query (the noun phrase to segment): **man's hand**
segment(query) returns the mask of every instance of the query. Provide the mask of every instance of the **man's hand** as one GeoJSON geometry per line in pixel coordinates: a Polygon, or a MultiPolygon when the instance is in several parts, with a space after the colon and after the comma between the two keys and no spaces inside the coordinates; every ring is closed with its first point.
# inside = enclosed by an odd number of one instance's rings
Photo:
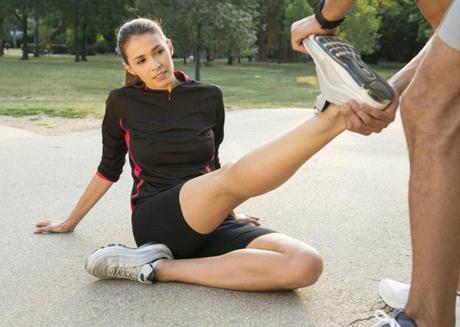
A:
{"type": "Polygon", "coordinates": [[[382,110],[374,108],[365,104],[360,104],[353,100],[340,107],[340,111],[345,120],[346,129],[350,131],[364,135],[369,135],[373,133],[379,133],[391,123],[394,121],[399,102],[399,94],[396,93],[395,98],[391,104],[386,108],[382,110]]]}
{"type": "Polygon", "coordinates": [[[305,38],[312,34],[336,34],[338,29],[337,28],[331,29],[323,29],[319,24],[314,15],[312,15],[295,22],[291,25],[291,42],[293,50],[304,53],[308,53],[302,43],[305,38]]]}

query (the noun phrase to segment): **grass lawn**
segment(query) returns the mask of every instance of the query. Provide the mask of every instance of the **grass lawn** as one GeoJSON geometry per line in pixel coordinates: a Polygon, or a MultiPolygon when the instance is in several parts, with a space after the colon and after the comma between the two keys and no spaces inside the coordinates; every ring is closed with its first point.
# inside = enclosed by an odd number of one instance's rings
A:
{"type": "MultiPolygon", "coordinates": [[[[83,117],[90,113],[99,117],[103,115],[105,100],[110,90],[122,86],[124,76],[120,58],[113,55],[90,56],[88,62],[74,63],[72,56],[45,56],[24,61],[19,60],[20,51],[11,49],[8,54],[0,58],[0,115],[21,116],[41,114],[62,117],[83,117]]],[[[217,84],[223,89],[226,107],[230,109],[249,108],[275,108],[286,107],[307,108],[312,107],[314,99],[319,91],[313,64],[294,63],[286,64],[245,62],[231,66],[222,61],[213,62],[211,67],[202,66],[202,82],[217,84]]],[[[179,59],[176,63],[176,69],[183,70],[193,78],[195,68],[193,64],[184,65],[179,59]]],[[[400,66],[383,68],[377,67],[378,71],[385,77],[392,75],[400,66]]]]}

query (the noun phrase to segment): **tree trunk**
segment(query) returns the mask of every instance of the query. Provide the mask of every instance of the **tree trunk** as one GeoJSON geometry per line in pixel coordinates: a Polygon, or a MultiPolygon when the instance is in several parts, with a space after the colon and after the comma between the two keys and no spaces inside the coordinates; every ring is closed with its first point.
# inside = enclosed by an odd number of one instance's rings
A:
{"type": "Polygon", "coordinates": [[[74,23],[74,45],[75,57],[74,61],[76,62],[80,62],[80,55],[78,37],[78,27],[79,23],[78,21],[78,17],[76,17],[74,23]]]}
{"type": "Polygon", "coordinates": [[[253,58],[252,56],[248,56],[248,61],[251,62],[252,62],[253,58]]]}
{"type": "Polygon", "coordinates": [[[29,58],[27,42],[28,36],[27,32],[28,26],[28,17],[26,14],[22,14],[21,20],[22,22],[23,37],[22,40],[22,50],[23,52],[21,60],[28,60],[29,58]]]}
{"type": "Polygon", "coordinates": [[[36,4],[34,10],[34,53],[33,57],[39,57],[40,48],[39,33],[39,27],[40,7],[40,2],[36,0],[36,4]]]}
{"type": "Polygon", "coordinates": [[[187,63],[187,57],[185,56],[184,55],[183,60],[184,65],[188,64],[187,63]]]}
{"type": "Polygon", "coordinates": [[[200,81],[201,58],[200,54],[201,48],[200,50],[201,41],[202,27],[201,23],[198,23],[197,28],[196,51],[195,49],[195,60],[196,64],[195,71],[195,79],[196,81],[200,81]]]}
{"type": "Polygon", "coordinates": [[[256,58],[260,61],[266,61],[268,57],[268,53],[267,44],[268,40],[267,39],[267,32],[261,29],[260,28],[258,35],[258,50],[257,54],[258,58],[256,58]]]}
{"type": "Polygon", "coordinates": [[[82,27],[82,41],[81,45],[82,51],[82,61],[87,61],[87,23],[85,22],[82,27]]]}
{"type": "Polygon", "coordinates": [[[227,65],[233,65],[233,54],[232,56],[231,52],[229,52],[228,57],[227,65]]]}
{"type": "Polygon", "coordinates": [[[4,54],[4,42],[5,44],[4,37],[4,17],[2,16],[0,16],[0,56],[3,56],[4,54]]]}
{"type": "Polygon", "coordinates": [[[237,58],[238,64],[242,63],[241,62],[241,58],[239,55],[237,58]]]}

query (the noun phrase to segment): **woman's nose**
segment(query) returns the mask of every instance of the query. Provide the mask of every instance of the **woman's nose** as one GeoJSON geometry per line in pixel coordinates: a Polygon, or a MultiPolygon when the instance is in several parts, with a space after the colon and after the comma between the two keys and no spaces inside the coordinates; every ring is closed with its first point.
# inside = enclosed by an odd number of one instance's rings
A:
{"type": "Polygon", "coordinates": [[[161,63],[154,59],[152,61],[152,68],[156,70],[160,68],[161,67],[161,63]]]}

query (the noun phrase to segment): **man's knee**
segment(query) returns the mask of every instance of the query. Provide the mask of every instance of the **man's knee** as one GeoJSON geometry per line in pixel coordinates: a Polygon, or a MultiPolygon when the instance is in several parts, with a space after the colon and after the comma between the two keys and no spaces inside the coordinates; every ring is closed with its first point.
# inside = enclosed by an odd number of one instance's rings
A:
{"type": "Polygon", "coordinates": [[[428,152],[432,155],[436,154],[441,155],[449,153],[455,148],[459,146],[460,138],[460,114],[453,115],[453,110],[448,106],[456,106],[460,111],[460,100],[455,103],[438,103],[427,93],[424,94],[418,90],[409,90],[401,97],[401,115],[410,151],[411,150],[419,150],[428,152]]]}

